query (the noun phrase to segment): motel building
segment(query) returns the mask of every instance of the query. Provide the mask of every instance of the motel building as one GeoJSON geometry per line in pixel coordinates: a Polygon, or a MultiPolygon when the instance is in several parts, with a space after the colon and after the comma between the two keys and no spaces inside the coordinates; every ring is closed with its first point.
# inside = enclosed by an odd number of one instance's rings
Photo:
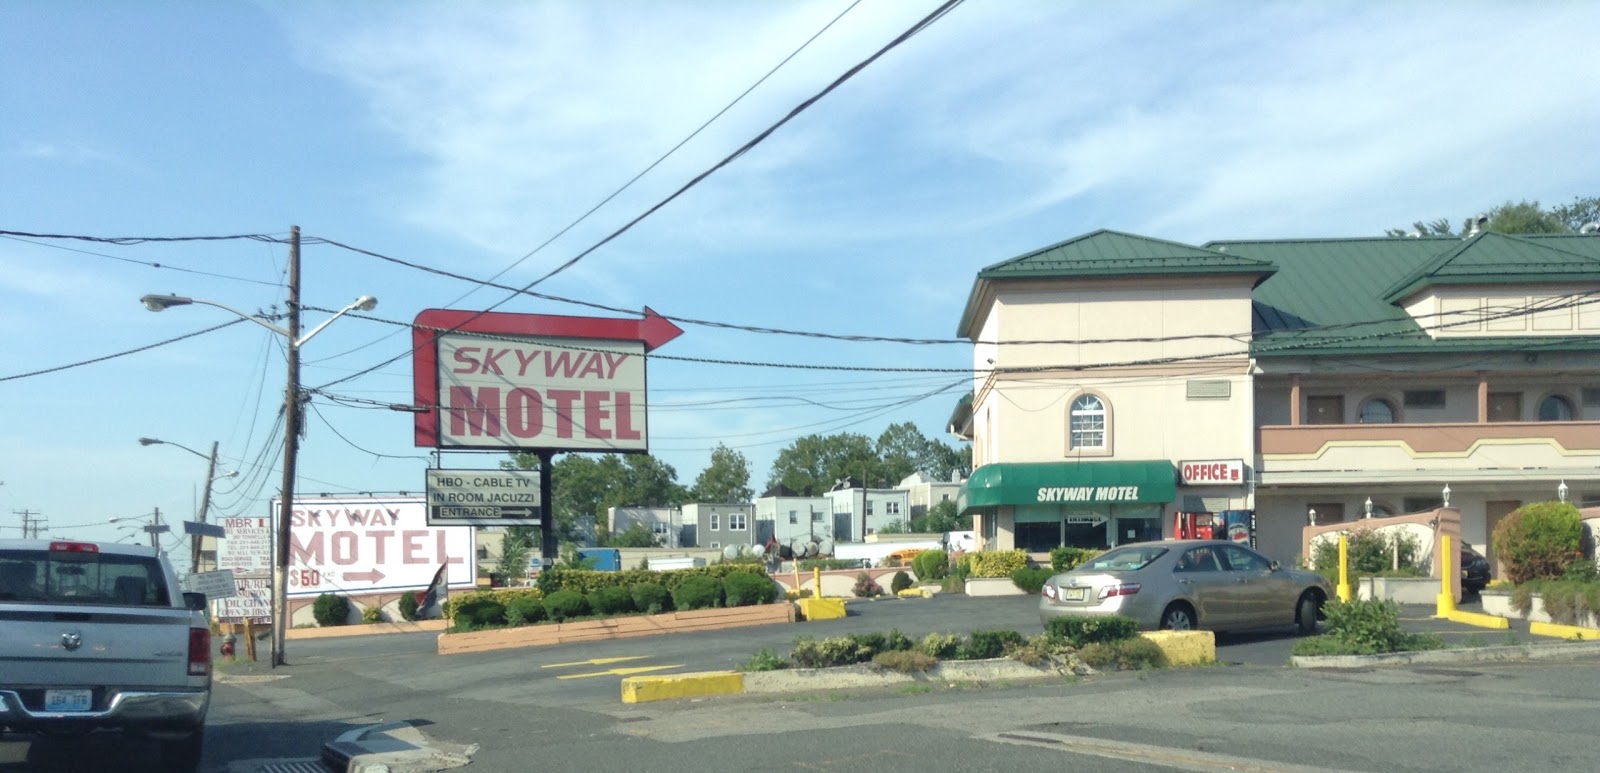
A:
{"type": "Polygon", "coordinates": [[[1040,555],[1059,545],[1099,548],[1177,536],[1177,523],[1212,523],[1214,535],[1250,541],[1267,556],[1289,565],[1304,553],[1305,527],[1449,507],[1460,511],[1462,540],[1493,559],[1489,536],[1496,522],[1522,504],[1564,497],[1583,507],[1600,501],[1600,236],[1474,234],[1467,237],[1220,241],[1194,246],[1101,229],[979,270],[961,318],[958,333],[974,342],[974,388],[951,417],[952,432],[972,444],[973,470],[958,499],[985,549],[1023,549],[1040,555]]]}

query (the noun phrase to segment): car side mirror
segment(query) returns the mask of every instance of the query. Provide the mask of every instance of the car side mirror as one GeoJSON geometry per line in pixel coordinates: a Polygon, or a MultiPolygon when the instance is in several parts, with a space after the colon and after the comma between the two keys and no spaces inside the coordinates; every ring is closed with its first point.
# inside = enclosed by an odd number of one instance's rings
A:
{"type": "Polygon", "coordinates": [[[184,603],[186,608],[193,611],[204,611],[206,608],[207,598],[204,593],[194,592],[183,592],[184,603]]]}
{"type": "Polygon", "coordinates": [[[1277,561],[1272,561],[1269,565],[1269,570],[1274,572],[1280,571],[1282,565],[1277,561]]]}

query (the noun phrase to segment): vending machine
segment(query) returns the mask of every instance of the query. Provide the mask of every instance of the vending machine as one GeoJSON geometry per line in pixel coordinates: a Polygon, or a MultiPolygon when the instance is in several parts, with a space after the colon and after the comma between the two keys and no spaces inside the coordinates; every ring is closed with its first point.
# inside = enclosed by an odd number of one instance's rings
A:
{"type": "Polygon", "coordinates": [[[1176,512],[1173,534],[1174,539],[1225,539],[1255,547],[1255,514],[1253,510],[1230,510],[1218,513],[1198,512],[1176,512]]]}

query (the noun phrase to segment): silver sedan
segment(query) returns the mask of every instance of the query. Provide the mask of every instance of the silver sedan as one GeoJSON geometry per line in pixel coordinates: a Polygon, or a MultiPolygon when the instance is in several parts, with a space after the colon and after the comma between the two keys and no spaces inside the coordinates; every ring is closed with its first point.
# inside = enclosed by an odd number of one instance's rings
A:
{"type": "Polygon", "coordinates": [[[1041,622],[1065,615],[1098,616],[1119,615],[1137,620],[1143,629],[1188,629],[1231,630],[1296,625],[1302,634],[1314,633],[1325,602],[1333,595],[1330,583],[1317,573],[1285,568],[1244,545],[1224,540],[1171,540],[1132,544],[1112,549],[1069,571],[1050,578],[1042,588],[1039,607],[1041,622]]]}

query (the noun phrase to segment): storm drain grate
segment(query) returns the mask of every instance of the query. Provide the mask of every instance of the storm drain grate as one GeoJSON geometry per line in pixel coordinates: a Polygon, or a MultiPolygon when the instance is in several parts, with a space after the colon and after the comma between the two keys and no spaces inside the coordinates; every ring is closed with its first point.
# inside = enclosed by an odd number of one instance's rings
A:
{"type": "Polygon", "coordinates": [[[262,764],[257,769],[257,773],[329,773],[328,769],[318,761],[312,760],[295,760],[262,764]]]}

